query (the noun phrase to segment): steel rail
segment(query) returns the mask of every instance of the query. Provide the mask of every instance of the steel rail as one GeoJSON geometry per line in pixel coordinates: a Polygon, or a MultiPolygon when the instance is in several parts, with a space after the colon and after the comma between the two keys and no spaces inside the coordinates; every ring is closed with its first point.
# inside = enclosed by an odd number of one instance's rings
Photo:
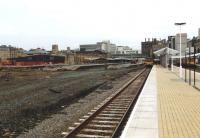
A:
{"type": "Polygon", "coordinates": [[[145,81],[143,81],[136,93],[135,99],[134,97],[131,102],[131,103],[127,109],[127,110],[121,119],[119,123],[115,129],[112,136],[111,137],[111,138],[115,138],[118,134],[119,136],[118,132],[121,128],[121,126],[122,126],[125,119],[126,118],[130,115],[128,113],[132,108],[132,106],[133,108],[136,103],[141,91],[143,87],[150,72],[149,72],[146,78],[145,77],[145,81]]]}
{"type": "MultiPolygon", "coordinates": [[[[82,128],[88,124],[92,119],[93,118],[98,114],[109,104],[121,93],[131,84],[141,76],[147,69],[146,68],[144,69],[138,74],[133,78],[130,80],[114,93],[115,94],[111,97],[93,113],[82,122],[73,129],[66,135],[65,134],[64,138],[71,138],[75,137],[75,135],[79,133],[82,128]]],[[[126,115],[126,114],[130,108],[134,103],[139,95],[139,90],[138,90],[135,98],[133,100],[132,98],[132,103],[130,104],[122,118],[119,122],[120,122],[114,131],[113,135],[111,136],[115,136],[115,135],[120,126],[121,122],[122,122],[126,115]]],[[[145,81],[144,81],[140,87],[139,89],[141,90],[142,86],[143,85],[145,81]]]]}

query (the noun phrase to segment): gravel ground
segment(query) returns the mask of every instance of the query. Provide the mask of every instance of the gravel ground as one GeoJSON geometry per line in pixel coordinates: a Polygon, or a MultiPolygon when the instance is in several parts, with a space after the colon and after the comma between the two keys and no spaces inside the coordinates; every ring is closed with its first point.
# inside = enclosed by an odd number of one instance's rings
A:
{"type": "MultiPolygon", "coordinates": [[[[0,116],[0,137],[15,137],[23,132],[28,134],[22,137],[44,137],[48,135],[50,137],[60,137],[61,131],[65,131],[67,126],[74,121],[87,112],[93,107],[113,92],[105,89],[115,88],[115,84],[117,86],[120,81],[114,81],[118,78],[123,76],[132,70],[131,68],[127,68],[112,70],[106,70],[103,68],[96,69],[88,69],[79,71],[57,72],[51,73],[53,72],[33,71],[31,70],[23,72],[11,72],[9,75],[9,81],[5,80],[0,77],[0,116]],[[97,90],[94,92],[95,88],[97,90]]],[[[4,72],[0,72],[1,77],[4,72]]],[[[119,79],[122,81],[125,79],[119,79]]]]}
{"type": "Polygon", "coordinates": [[[124,76],[101,87],[96,90],[83,98],[82,98],[75,103],[63,108],[63,110],[62,110],[57,113],[52,115],[47,119],[46,119],[39,124],[34,128],[30,130],[26,133],[19,136],[19,138],[53,138],[51,137],[57,138],[61,138],[64,136],[60,134],[67,131],[69,126],[70,126],[80,118],[87,113],[96,106],[101,103],[101,102],[124,84],[137,73],[136,71],[125,75],[124,76]]]}

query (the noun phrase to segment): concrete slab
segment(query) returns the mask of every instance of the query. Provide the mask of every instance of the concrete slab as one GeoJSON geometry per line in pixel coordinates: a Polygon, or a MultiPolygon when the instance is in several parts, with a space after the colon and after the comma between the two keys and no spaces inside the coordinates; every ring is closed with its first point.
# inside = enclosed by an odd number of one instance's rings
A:
{"type": "Polygon", "coordinates": [[[147,80],[142,91],[134,108],[129,119],[125,128],[121,136],[121,138],[157,138],[158,136],[158,124],[157,105],[157,86],[156,77],[156,67],[153,67],[152,71],[151,71],[147,80]]]}
{"type": "Polygon", "coordinates": [[[139,128],[129,128],[127,132],[129,134],[125,136],[127,137],[125,138],[156,138],[157,136],[157,130],[155,129],[145,129],[145,132],[143,127],[142,129],[139,128]]]}

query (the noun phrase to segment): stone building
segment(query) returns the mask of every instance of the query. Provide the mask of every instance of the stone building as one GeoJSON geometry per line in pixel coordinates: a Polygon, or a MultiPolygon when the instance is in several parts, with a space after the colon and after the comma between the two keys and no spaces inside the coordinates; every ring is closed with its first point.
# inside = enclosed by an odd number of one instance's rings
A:
{"type": "Polygon", "coordinates": [[[52,46],[52,50],[51,54],[56,55],[59,53],[58,44],[53,44],[52,46]]]}
{"type": "Polygon", "coordinates": [[[167,46],[166,40],[165,39],[161,40],[154,39],[153,38],[151,42],[149,38],[147,42],[145,38],[145,42],[141,42],[142,48],[141,46],[142,50],[142,55],[146,57],[153,58],[154,56],[153,52],[154,52],[167,46]]]}
{"type": "Polygon", "coordinates": [[[200,39],[196,39],[195,43],[194,44],[196,47],[196,53],[200,53],[200,39]]]}
{"type": "MultiPolygon", "coordinates": [[[[194,37],[194,38],[187,42],[188,48],[186,49],[189,49],[190,46],[190,50],[192,54],[194,52],[194,48],[195,45],[196,49],[196,53],[200,53],[200,39],[197,38],[199,37],[194,37]],[[192,43],[193,40],[194,42],[194,46],[193,46],[192,43]]],[[[188,52],[189,50],[186,51],[188,52]]]]}
{"type": "Polygon", "coordinates": [[[61,51],[62,55],[65,56],[65,64],[72,64],[70,65],[77,64],[81,64],[94,63],[95,59],[104,58],[102,59],[107,58],[107,53],[99,51],[83,51],[85,52],[70,50],[71,51],[67,50],[63,50],[65,51],[61,51]]]}
{"type": "Polygon", "coordinates": [[[5,60],[14,58],[23,56],[27,55],[23,52],[25,51],[21,48],[16,48],[12,46],[2,45],[0,47],[0,61],[4,61],[5,60]]]}
{"type": "Polygon", "coordinates": [[[168,36],[168,41],[167,39],[168,46],[169,48],[174,49],[175,49],[175,36],[168,36]]]}
{"type": "Polygon", "coordinates": [[[65,64],[67,64],[71,65],[75,64],[75,54],[73,53],[66,53],[65,58],[65,64]]]}

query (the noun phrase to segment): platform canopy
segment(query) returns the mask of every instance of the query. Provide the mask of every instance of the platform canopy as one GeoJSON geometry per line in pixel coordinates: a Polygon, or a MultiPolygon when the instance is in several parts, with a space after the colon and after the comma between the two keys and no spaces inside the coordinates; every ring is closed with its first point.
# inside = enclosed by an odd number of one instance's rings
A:
{"type": "MultiPolygon", "coordinates": [[[[190,56],[192,59],[194,56],[194,54],[190,54],[192,55],[186,54],[188,55],[182,55],[181,58],[189,57],[190,56]]],[[[178,55],[176,56],[172,56],[171,58],[175,59],[179,59],[181,57],[178,55]]],[[[200,57],[200,53],[196,53],[195,56],[199,58],[200,57]]]]}
{"type": "Polygon", "coordinates": [[[157,56],[169,54],[167,55],[175,55],[179,54],[179,51],[166,47],[161,49],[160,49],[154,52],[153,53],[157,56]]]}

